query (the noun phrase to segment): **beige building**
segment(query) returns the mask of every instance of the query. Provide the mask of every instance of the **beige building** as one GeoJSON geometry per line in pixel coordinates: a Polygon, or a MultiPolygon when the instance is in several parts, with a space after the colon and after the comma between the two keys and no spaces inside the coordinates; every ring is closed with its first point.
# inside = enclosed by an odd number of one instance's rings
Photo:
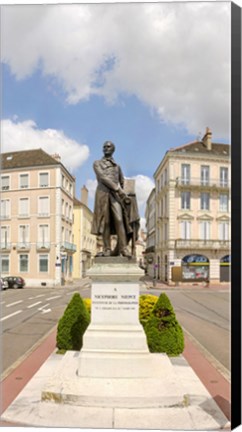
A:
{"type": "Polygon", "coordinates": [[[230,145],[224,144],[212,143],[212,132],[207,128],[205,135],[201,141],[197,141],[168,150],[154,174],[156,193],[156,248],[155,265],[157,269],[157,278],[170,283],[177,281],[191,282],[208,280],[212,283],[229,281],[230,259],[230,224],[231,220],[230,207],[230,145]]]}
{"type": "Polygon", "coordinates": [[[147,274],[153,278],[156,274],[155,263],[155,256],[156,234],[156,192],[155,188],[153,188],[147,200],[145,213],[146,225],[147,237],[146,241],[145,260],[145,265],[147,272],[147,274]]]}
{"type": "Polygon", "coordinates": [[[76,250],[73,240],[72,228],[73,222],[73,199],[75,191],[75,180],[61,162],[59,154],[51,156],[41,149],[6,153],[1,155],[1,206],[0,210],[1,226],[1,241],[0,245],[1,251],[1,276],[18,275],[24,277],[28,286],[58,286],[67,281],[72,281],[73,261],[73,255],[76,250]]]}
{"type": "Polygon", "coordinates": [[[92,266],[94,257],[97,252],[97,237],[91,234],[91,228],[93,217],[93,213],[88,207],[88,190],[84,185],[81,191],[81,198],[79,201],[76,197],[74,200],[74,222],[73,226],[74,242],[77,246],[77,251],[74,256],[74,264],[73,279],[79,279],[85,276],[87,270],[92,266]]]}

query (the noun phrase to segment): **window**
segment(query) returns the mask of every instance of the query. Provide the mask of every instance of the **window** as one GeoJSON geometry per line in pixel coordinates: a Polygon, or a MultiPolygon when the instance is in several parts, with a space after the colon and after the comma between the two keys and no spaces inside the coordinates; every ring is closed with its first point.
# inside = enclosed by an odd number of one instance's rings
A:
{"type": "Polygon", "coordinates": [[[201,168],[201,185],[205,186],[208,185],[209,185],[210,173],[210,167],[208,166],[202,165],[201,168]]]}
{"type": "Polygon", "coordinates": [[[71,182],[69,185],[69,191],[71,196],[72,196],[73,190],[73,186],[71,182]]]}
{"type": "Polygon", "coordinates": [[[208,193],[201,193],[201,197],[200,206],[201,210],[209,210],[210,204],[210,194],[208,193]]]}
{"type": "Polygon", "coordinates": [[[72,220],[72,208],[73,207],[69,206],[69,219],[72,220]]]}
{"type": "Polygon", "coordinates": [[[19,185],[21,189],[28,188],[29,186],[29,175],[27,174],[20,174],[19,180],[20,184],[19,185]]]}
{"type": "Polygon", "coordinates": [[[28,254],[20,254],[19,257],[19,266],[20,272],[24,272],[24,273],[28,272],[28,266],[29,258],[28,254]]]}
{"type": "Polygon", "coordinates": [[[68,203],[66,203],[65,206],[65,215],[67,219],[68,217],[68,203]]]}
{"type": "Polygon", "coordinates": [[[165,169],[164,174],[164,185],[168,184],[167,183],[168,177],[167,169],[165,169]]]}
{"type": "Polygon", "coordinates": [[[210,222],[208,221],[202,221],[200,224],[200,236],[202,240],[209,240],[210,238],[210,222]]]}
{"type": "Polygon", "coordinates": [[[19,201],[19,216],[22,217],[28,217],[29,215],[29,198],[20,198],[19,201]]]}
{"type": "Polygon", "coordinates": [[[44,255],[39,255],[39,271],[42,272],[48,272],[48,255],[46,254],[44,255]]]}
{"type": "Polygon", "coordinates": [[[219,240],[224,241],[229,240],[229,223],[227,222],[220,222],[219,225],[219,240]]]}
{"type": "Polygon", "coordinates": [[[47,172],[45,173],[39,173],[39,186],[42,187],[48,187],[49,185],[49,173],[47,172]]]}
{"type": "Polygon", "coordinates": [[[20,225],[19,228],[19,242],[24,244],[28,242],[29,242],[29,226],[27,225],[20,225]]]}
{"type": "Polygon", "coordinates": [[[49,241],[49,225],[45,224],[41,225],[39,225],[38,236],[38,240],[41,245],[45,246],[47,241],[48,243],[49,241]]]}
{"type": "Polygon", "coordinates": [[[10,217],[10,200],[1,200],[1,206],[0,211],[2,221],[4,219],[9,219],[10,217]]]}
{"type": "Polygon", "coordinates": [[[63,226],[62,228],[62,242],[66,241],[65,240],[65,230],[63,226]]]}
{"type": "Polygon", "coordinates": [[[1,179],[1,190],[9,190],[10,188],[10,177],[8,176],[2,176],[1,179]]]}
{"type": "Polygon", "coordinates": [[[65,206],[64,199],[62,199],[62,216],[66,215],[65,214],[65,206]]]}
{"type": "Polygon", "coordinates": [[[191,193],[189,192],[182,192],[181,195],[181,208],[184,209],[190,209],[191,193]]]}
{"type": "Polygon", "coordinates": [[[0,273],[9,273],[9,255],[5,255],[1,254],[0,259],[0,273]]]}
{"type": "Polygon", "coordinates": [[[182,173],[181,171],[181,178],[182,176],[181,183],[184,184],[190,184],[190,164],[182,164],[181,169],[182,173]]]}
{"type": "Polygon", "coordinates": [[[181,224],[181,239],[186,240],[190,239],[191,237],[191,222],[189,221],[182,221],[181,224]]]}
{"type": "Polygon", "coordinates": [[[7,247],[9,240],[9,226],[1,226],[1,247],[3,248],[7,248],[7,247]]]}
{"type": "Polygon", "coordinates": [[[219,207],[220,211],[227,212],[228,212],[228,194],[220,194],[219,207]]]}
{"type": "Polygon", "coordinates": [[[167,195],[165,195],[164,200],[164,213],[166,217],[167,215],[167,195]]]}
{"type": "Polygon", "coordinates": [[[39,197],[38,204],[38,215],[44,217],[49,216],[49,197],[39,197]]]}
{"type": "Polygon", "coordinates": [[[229,186],[228,185],[228,168],[226,167],[220,167],[220,186],[225,187],[229,186]]]}
{"type": "Polygon", "coordinates": [[[65,188],[65,177],[66,176],[62,175],[62,187],[65,188]]]}

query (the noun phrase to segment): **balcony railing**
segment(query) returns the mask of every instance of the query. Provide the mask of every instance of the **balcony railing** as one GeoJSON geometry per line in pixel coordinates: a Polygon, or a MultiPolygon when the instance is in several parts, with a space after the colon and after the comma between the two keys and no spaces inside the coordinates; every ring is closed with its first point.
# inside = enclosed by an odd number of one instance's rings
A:
{"type": "Polygon", "coordinates": [[[12,244],[9,242],[1,242],[0,244],[0,248],[3,252],[3,250],[7,251],[11,250],[12,244]]]}
{"type": "Polygon", "coordinates": [[[192,188],[197,187],[195,188],[210,189],[219,189],[226,190],[230,188],[230,181],[228,180],[224,180],[216,178],[217,179],[201,179],[201,177],[193,178],[187,178],[177,177],[176,180],[176,186],[180,188],[192,188]]]}
{"type": "Polygon", "coordinates": [[[178,249],[202,249],[223,250],[227,249],[226,250],[230,248],[231,244],[230,240],[188,240],[190,239],[184,240],[182,240],[178,239],[180,240],[175,240],[175,248],[178,249]]]}
{"type": "Polygon", "coordinates": [[[76,252],[76,245],[72,243],[66,241],[62,243],[61,246],[61,250],[69,251],[74,252],[76,252]]]}
{"type": "Polygon", "coordinates": [[[16,244],[16,248],[18,251],[23,250],[30,250],[30,246],[31,246],[29,242],[20,242],[16,244]]]}
{"type": "Polygon", "coordinates": [[[36,249],[38,250],[45,251],[50,249],[50,242],[38,242],[36,245],[36,249]]]}

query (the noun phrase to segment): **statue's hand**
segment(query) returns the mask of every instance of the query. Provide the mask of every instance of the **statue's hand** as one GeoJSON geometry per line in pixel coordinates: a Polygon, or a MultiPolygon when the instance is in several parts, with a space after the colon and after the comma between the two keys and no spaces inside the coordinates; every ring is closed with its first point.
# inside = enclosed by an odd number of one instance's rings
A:
{"type": "Polygon", "coordinates": [[[128,204],[130,202],[130,198],[127,196],[122,188],[119,188],[118,193],[118,195],[120,199],[128,204]]]}

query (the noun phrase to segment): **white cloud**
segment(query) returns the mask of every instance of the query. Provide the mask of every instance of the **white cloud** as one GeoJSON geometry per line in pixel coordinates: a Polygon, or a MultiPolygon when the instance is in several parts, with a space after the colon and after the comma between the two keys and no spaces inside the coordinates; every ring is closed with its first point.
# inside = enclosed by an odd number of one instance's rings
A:
{"type": "Polygon", "coordinates": [[[138,205],[140,215],[143,215],[145,210],[146,202],[151,191],[154,187],[154,183],[152,179],[146,176],[142,175],[138,175],[134,177],[131,178],[135,179],[135,187],[138,205]]]}
{"type": "Polygon", "coordinates": [[[2,139],[1,150],[3,152],[7,152],[24,150],[37,148],[41,148],[48,153],[51,154],[60,153],[62,163],[72,172],[83,164],[87,159],[89,155],[89,150],[88,146],[79,143],[67,137],[63,132],[63,131],[51,129],[42,130],[37,128],[36,124],[31,119],[23,122],[14,122],[9,119],[1,121],[1,135],[2,139]]]}
{"type": "Polygon", "coordinates": [[[44,75],[54,76],[65,92],[68,103],[78,103],[96,93],[110,103],[114,103],[122,94],[133,94],[158,114],[162,121],[185,126],[190,133],[196,134],[210,125],[214,136],[228,136],[229,127],[230,91],[230,2],[216,2],[124,4],[46,5],[2,6],[2,60],[10,66],[17,79],[23,79],[30,75],[39,67],[44,75]]]}
{"type": "Polygon", "coordinates": [[[89,195],[91,199],[94,199],[95,195],[95,193],[97,185],[97,180],[88,179],[86,183],[86,186],[89,192],[89,195]]]}

